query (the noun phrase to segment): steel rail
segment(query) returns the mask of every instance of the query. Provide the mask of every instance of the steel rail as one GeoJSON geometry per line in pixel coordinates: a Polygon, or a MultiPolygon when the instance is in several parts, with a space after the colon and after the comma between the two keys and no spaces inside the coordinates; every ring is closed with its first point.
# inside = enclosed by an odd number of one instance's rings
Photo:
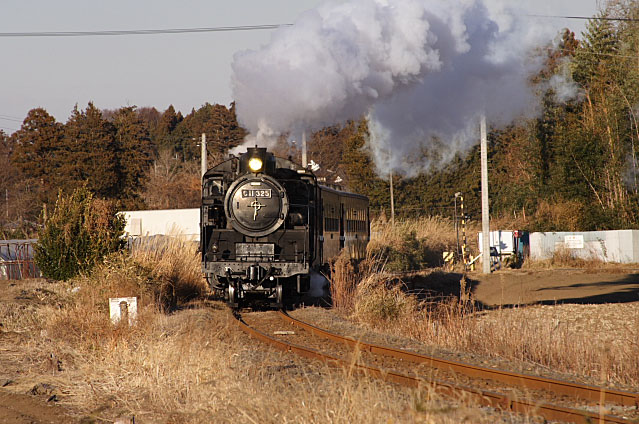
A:
{"type": "Polygon", "coordinates": [[[319,336],[335,341],[345,343],[350,346],[374,354],[383,355],[426,365],[436,368],[450,371],[470,377],[488,379],[533,390],[543,390],[602,404],[607,402],[630,407],[635,406],[639,407],[639,393],[635,393],[569,382],[542,377],[516,373],[477,366],[430,356],[419,354],[413,352],[366,343],[350,338],[337,335],[303,322],[292,317],[283,311],[278,311],[280,318],[287,322],[319,336]]]}
{"type": "Polygon", "coordinates": [[[313,349],[285,342],[271,337],[251,327],[236,313],[232,313],[240,329],[248,335],[273,347],[286,352],[291,352],[307,358],[321,361],[325,363],[353,371],[358,374],[370,376],[409,387],[416,388],[431,385],[436,393],[445,396],[451,396],[461,399],[471,400],[479,404],[517,413],[536,415],[541,416],[548,420],[556,420],[587,424],[595,422],[615,424],[629,424],[633,422],[620,417],[601,414],[594,414],[586,411],[546,404],[540,404],[512,398],[506,395],[437,381],[426,381],[420,378],[359,364],[322,353],[313,349]]]}

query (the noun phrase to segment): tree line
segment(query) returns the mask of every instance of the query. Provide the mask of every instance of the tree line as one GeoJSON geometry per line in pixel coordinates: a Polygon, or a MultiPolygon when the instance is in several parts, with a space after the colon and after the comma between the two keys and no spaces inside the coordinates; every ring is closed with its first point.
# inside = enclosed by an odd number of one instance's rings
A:
{"type": "Polygon", "coordinates": [[[184,116],[170,105],[163,113],[154,108],[123,107],[116,110],[100,110],[92,102],[84,109],[74,108],[66,123],[59,122],[43,108],[36,108],[29,111],[19,130],[10,135],[0,131],[0,181],[3,188],[0,222],[5,237],[32,235],[44,213],[53,206],[60,191],[69,194],[79,187],[84,187],[99,198],[113,201],[120,210],[149,208],[156,209],[195,207],[200,203],[200,138],[202,133],[206,134],[211,163],[220,159],[222,154],[242,141],[246,133],[237,123],[234,104],[229,106],[206,104],[184,116]]]}
{"type": "MultiPolygon", "coordinates": [[[[637,227],[639,216],[639,194],[637,154],[639,147],[639,39],[639,0],[609,1],[605,9],[590,20],[581,39],[566,29],[558,41],[538,51],[545,61],[543,69],[529,79],[541,102],[541,111],[536,118],[520,120],[505,128],[489,132],[489,174],[492,218],[501,218],[521,229],[536,231],[600,230],[637,227]],[[564,97],[553,80],[560,76],[572,82],[572,97],[564,97]]],[[[55,200],[59,189],[68,194],[82,185],[100,198],[114,200],[119,209],[198,207],[200,194],[199,137],[206,132],[210,165],[222,159],[228,150],[240,144],[247,133],[237,122],[234,105],[206,104],[184,117],[171,106],[161,112],[154,108],[123,107],[116,110],[100,110],[90,102],[83,111],[75,107],[66,123],[59,123],[42,108],[30,110],[20,129],[10,136],[0,131],[0,180],[6,192],[0,194],[0,204],[6,207],[5,194],[9,192],[9,208],[0,212],[0,222],[5,233],[30,223],[36,226],[41,215],[55,200]]],[[[368,126],[364,118],[309,134],[308,156],[321,167],[315,172],[326,181],[369,196],[374,213],[388,215],[390,207],[389,181],[378,175],[367,146],[368,126]]],[[[449,161],[411,178],[396,177],[394,182],[397,216],[453,215],[454,193],[463,192],[470,218],[480,216],[480,176],[479,145],[449,161]]],[[[301,161],[301,148],[282,139],[275,149],[276,154],[301,161]]],[[[423,152],[436,164],[436,149],[423,152]]]]}

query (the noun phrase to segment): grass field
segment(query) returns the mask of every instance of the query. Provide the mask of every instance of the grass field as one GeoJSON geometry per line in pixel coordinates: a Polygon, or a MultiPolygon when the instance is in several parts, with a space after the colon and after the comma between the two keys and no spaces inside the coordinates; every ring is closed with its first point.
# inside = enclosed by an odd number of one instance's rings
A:
{"type": "MultiPolygon", "coordinates": [[[[335,263],[332,285],[335,306],[342,315],[390,333],[403,334],[425,343],[456,350],[534,363],[573,375],[590,377],[604,383],[612,382],[629,386],[639,386],[639,309],[631,309],[631,314],[620,315],[619,319],[627,323],[627,332],[618,335],[618,340],[612,344],[597,343],[589,334],[576,334],[571,327],[558,324],[569,320],[558,310],[545,310],[546,319],[531,319],[528,313],[516,313],[517,309],[526,310],[523,306],[514,310],[494,310],[489,313],[478,308],[462,277],[459,295],[442,302],[427,298],[419,300],[407,293],[395,274],[387,272],[388,257],[378,254],[381,246],[401,246],[408,237],[415,235],[420,249],[435,254],[455,246],[455,232],[450,221],[436,217],[404,222],[392,226],[388,223],[373,223],[374,237],[370,244],[367,259],[357,266],[357,272],[353,272],[354,263],[344,256],[335,263]]],[[[525,269],[563,267],[575,267],[591,269],[616,269],[619,265],[576,259],[561,253],[549,261],[525,264],[525,269]]],[[[410,268],[400,263],[393,266],[393,270],[410,268]]],[[[407,256],[399,255],[394,261],[406,260],[407,256]]]]}
{"type": "Polygon", "coordinates": [[[307,423],[447,422],[452,423],[472,417],[473,421],[491,422],[495,419],[463,405],[452,409],[444,404],[426,387],[419,390],[410,390],[352,375],[351,370],[340,370],[299,359],[289,354],[273,352],[244,335],[234,325],[226,307],[222,303],[203,300],[205,288],[199,272],[198,256],[194,245],[175,241],[159,253],[141,250],[131,255],[114,255],[91,274],[63,283],[50,283],[40,279],[22,283],[14,302],[1,302],[0,311],[3,333],[16,335],[11,365],[19,376],[6,388],[24,394],[39,382],[52,386],[62,403],[72,408],[85,423],[101,423],[134,416],[140,423],[276,422],[307,423]],[[107,298],[137,295],[140,302],[136,325],[112,324],[109,319],[107,298]],[[19,299],[26,297],[32,300],[26,303],[19,299]]]}
{"type": "MultiPolygon", "coordinates": [[[[506,418],[460,403],[440,400],[429,389],[411,390],[353,376],[349,370],[338,370],[268,350],[236,330],[223,303],[206,300],[207,289],[202,278],[195,244],[174,240],[158,251],[140,249],[132,253],[112,256],[91,274],[63,283],[50,283],[42,280],[22,282],[14,297],[0,303],[3,340],[11,344],[11,355],[0,352],[1,364],[18,375],[8,389],[25,394],[36,383],[47,383],[57,387],[59,398],[87,423],[99,423],[136,415],[136,422],[192,423],[211,422],[377,423],[382,422],[494,422],[506,418]],[[112,325],[108,316],[108,297],[138,296],[139,314],[135,326],[112,325]]],[[[444,301],[420,300],[406,293],[401,284],[393,283],[387,272],[387,245],[401,253],[393,259],[402,267],[402,253],[427,262],[455,242],[453,227],[446,219],[434,218],[396,224],[373,223],[376,239],[371,242],[368,259],[358,264],[342,257],[335,263],[333,278],[334,311],[352,321],[386,333],[400,334],[425,343],[457,351],[527,362],[600,382],[639,386],[639,308],[626,313],[627,334],[619,334],[603,348],[593,344],[587,333],[575,333],[572,318],[552,309],[519,308],[479,311],[469,291],[444,301]]]]}

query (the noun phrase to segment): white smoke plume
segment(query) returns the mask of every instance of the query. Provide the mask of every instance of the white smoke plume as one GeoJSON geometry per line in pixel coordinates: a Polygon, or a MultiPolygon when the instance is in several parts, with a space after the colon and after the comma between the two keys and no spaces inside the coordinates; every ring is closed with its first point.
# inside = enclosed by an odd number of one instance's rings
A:
{"type": "Polygon", "coordinates": [[[507,2],[474,0],[353,0],[344,2],[327,2],[301,15],[294,25],[277,30],[269,43],[258,50],[236,53],[233,64],[233,87],[239,122],[252,133],[247,143],[265,145],[282,133],[296,139],[303,130],[310,131],[367,115],[371,121],[369,147],[382,174],[392,169],[399,173],[411,175],[433,164],[428,161],[418,161],[418,167],[408,159],[437,146],[438,161],[444,161],[477,142],[478,117],[483,111],[492,126],[507,124],[518,116],[531,112],[536,104],[526,79],[539,64],[529,58],[530,48],[545,32],[518,21],[521,14],[508,9],[507,2]]]}
{"type": "Polygon", "coordinates": [[[566,103],[574,100],[578,100],[582,98],[584,94],[583,91],[575,81],[571,77],[560,74],[557,74],[552,76],[548,82],[548,86],[553,90],[555,99],[558,103],[566,103]]]}

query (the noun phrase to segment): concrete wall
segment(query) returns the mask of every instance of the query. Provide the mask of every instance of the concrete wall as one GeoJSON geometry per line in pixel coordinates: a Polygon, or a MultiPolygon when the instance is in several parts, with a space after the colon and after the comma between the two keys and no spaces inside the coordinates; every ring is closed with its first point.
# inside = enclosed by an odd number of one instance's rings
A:
{"type": "Polygon", "coordinates": [[[534,260],[550,259],[556,251],[563,250],[570,252],[576,258],[600,260],[606,262],[631,263],[639,263],[639,230],[616,230],[612,231],[574,232],[556,232],[534,233],[530,234],[530,257],[534,260]]]}
{"type": "Polygon", "coordinates": [[[138,211],[124,211],[119,213],[124,215],[126,220],[125,233],[131,236],[175,235],[179,234],[199,241],[200,235],[200,208],[194,208],[192,209],[154,210],[138,211]]]}

